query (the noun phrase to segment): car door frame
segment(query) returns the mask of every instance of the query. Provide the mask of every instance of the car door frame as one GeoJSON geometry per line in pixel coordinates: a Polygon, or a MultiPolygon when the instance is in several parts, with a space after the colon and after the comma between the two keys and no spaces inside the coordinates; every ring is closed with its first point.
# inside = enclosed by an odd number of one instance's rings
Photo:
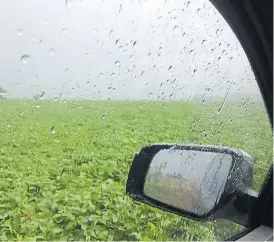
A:
{"type": "MultiPolygon", "coordinates": [[[[273,0],[256,1],[242,0],[210,0],[211,2],[220,13],[229,25],[237,37],[245,52],[250,63],[262,95],[271,125],[271,129],[273,130],[273,0]]],[[[255,231],[258,231],[261,226],[267,226],[273,229],[273,164],[272,164],[266,177],[258,196],[258,201],[251,216],[252,228],[238,233],[226,240],[241,240],[242,237],[255,231]]]]}

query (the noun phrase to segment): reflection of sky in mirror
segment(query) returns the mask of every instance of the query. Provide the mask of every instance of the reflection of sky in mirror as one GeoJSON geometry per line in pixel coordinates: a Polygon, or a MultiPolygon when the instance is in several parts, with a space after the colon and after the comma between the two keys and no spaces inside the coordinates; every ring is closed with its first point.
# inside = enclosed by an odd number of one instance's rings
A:
{"type": "Polygon", "coordinates": [[[223,160],[222,165],[222,169],[218,169],[223,175],[227,174],[229,169],[231,165],[232,157],[228,154],[198,151],[184,150],[172,149],[170,150],[162,150],[157,153],[154,157],[151,163],[151,169],[154,170],[158,166],[166,162],[166,167],[161,171],[165,174],[173,174],[178,173],[187,179],[191,181],[195,181],[199,184],[202,180],[204,176],[208,166],[210,166],[213,161],[215,161],[214,165],[219,164],[221,160],[223,160]]]}
{"type": "MultiPolygon", "coordinates": [[[[228,90],[232,93],[259,93],[255,80],[244,52],[236,38],[221,16],[207,0],[188,1],[164,0],[133,1],[121,0],[94,0],[90,1],[76,0],[59,1],[51,0],[1,0],[0,5],[0,25],[2,36],[0,50],[1,54],[0,59],[0,85],[7,90],[10,97],[30,97],[44,90],[48,98],[58,97],[63,90],[62,98],[90,99],[97,98],[108,99],[158,99],[176,99],[189,98],[199,94],[208,96],[225,95],[228,90]]],[[[228,99],[233,96],[228,95],[228,99]]]]}

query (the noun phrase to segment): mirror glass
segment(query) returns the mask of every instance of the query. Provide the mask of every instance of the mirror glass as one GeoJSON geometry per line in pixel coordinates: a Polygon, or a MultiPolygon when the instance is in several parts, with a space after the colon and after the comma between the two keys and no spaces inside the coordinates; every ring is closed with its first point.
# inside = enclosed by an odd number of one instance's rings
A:
{"type": "Polygon", "coordinates": [[[219,200],[223,192],[230,170],[232,163],[232,157],[230,154],[209,152],[210,151],[172,149],[163,150],[159,151],[154,157],[150,165],[144,186],[144,194],[149,197],[164,203],[201,216],[209,212],[219,200]]]}

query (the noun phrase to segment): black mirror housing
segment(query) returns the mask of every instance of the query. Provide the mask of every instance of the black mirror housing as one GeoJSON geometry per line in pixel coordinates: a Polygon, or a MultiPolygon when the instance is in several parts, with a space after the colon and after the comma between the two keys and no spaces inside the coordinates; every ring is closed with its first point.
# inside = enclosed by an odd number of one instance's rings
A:
{"type": "Polygon", "coordinates": [[[253,166],[255,162],[255,159],[245,152],[241,150],[228,147],[207,146],[176,144],[155,144],[142,148],[139,154],[135,155],[129,173],[126,187],[126,191],[132,199],[166,211],[180,215],[184,217],[203,222],[221,218],[230,220],[234,222],[248,227],[249,206],[247,206],[247,201],[251,207],[257,197],[247,192],[251,190],[253,177],[253,166]],[[223,191],[219,199],[210,210],[203,214],[188,210],[173,204],[169,204],[154,197],[148,196],[145,194],[144,189],[147,175],[152,161],[156,154],[164,150],[171,150],[169,149],[183,151],[208,152],[229,155],[232,157],[232,161],[227,178],[223,185],[224,187],[223,191]]]}

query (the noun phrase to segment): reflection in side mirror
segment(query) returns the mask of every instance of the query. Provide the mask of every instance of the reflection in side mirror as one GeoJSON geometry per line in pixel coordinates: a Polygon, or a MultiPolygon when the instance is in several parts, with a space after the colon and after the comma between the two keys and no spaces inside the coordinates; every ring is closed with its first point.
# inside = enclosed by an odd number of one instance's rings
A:
{"type": "Polygon", "coordinates": [[[149,197],[172,206],[200,215],[208,214],[219,201],[224,190],[224,186],[228,177],[232,163],[232,157],[230,154],[209,152],[211,151],[192,150],[167,149],[159,151],[153,158],[147,174],[144,186],[144,194],[149,197]]]}
{"type": "Polygon", "coordinates": [[[224,147],[176,144],[155,144],[142,148],[140,153],[135,156],[128,176],[126,191],[133,199],[158,208],[189,218],[199,221],[206,221],[220,218],[229,220],[247,227],[250,226],[248,218],[251,212],[257,198],[256,194],[252,193],[253,169],[255,159],[244,151],[228,147],[224,147]]]}

